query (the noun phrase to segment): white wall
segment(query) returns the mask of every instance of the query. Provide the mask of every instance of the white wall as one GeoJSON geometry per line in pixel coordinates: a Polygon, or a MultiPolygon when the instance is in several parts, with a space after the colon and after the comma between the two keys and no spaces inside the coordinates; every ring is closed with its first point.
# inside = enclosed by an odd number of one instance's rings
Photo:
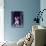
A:
{"type": "MultiPolygon", "coordinates": [[[[46,9],[46,0],[40,0],[40,7],[41,11],[44,9],[46,9]]],[[[44,11],[43,14],[43,23],[42,20],[40,24],[44,26],[46,26],[46,11],[44,11]]]]}
{"type": "Polygon", "coordinates": [[[0,0],[0,42],[4,41],[4,7],[3,9],[4,5],[4,0],[0,0]]]}

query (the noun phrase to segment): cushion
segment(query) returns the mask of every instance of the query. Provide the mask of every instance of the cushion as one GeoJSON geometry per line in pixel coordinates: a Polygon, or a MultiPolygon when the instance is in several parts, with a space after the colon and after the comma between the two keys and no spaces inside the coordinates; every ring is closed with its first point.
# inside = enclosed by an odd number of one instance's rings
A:
{"type": "Polygon", "coordinates": [[[25,37],[23,38],[22,38],[17,42],[17,46],[23,46],[25,37]]]}

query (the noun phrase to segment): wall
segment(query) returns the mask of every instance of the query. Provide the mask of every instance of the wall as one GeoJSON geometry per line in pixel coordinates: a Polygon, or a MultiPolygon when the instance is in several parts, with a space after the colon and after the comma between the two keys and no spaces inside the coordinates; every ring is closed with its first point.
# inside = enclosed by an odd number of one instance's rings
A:
{"type": "Polygon", "coordinates": [[[4,6],[5,4],[4,11],[4,16],[5,14],[4,19],[4,23],[5,21],[4,26],[5,27],[4,30],[5,40],[10,41],[17,41],[21,38],[25,36],[30,30],[31,32],[32,22],[34,18],[35,16],[36,18],[36,16],[35,12],[39,11],[40,7],[40,0],[5,0],[4,3],[5,1],[4,6]],[[24,27],[22,28],[15,28],[11,27],[11,11],[23,11],[24,13],[24,27]]]}
{"type": "MultiPolygon", "coordinates": [[[[40,7],[41,11],[44,9],[46,9],[46,0],[41,0],[40,3],[40,7]]],[[[43,12],[43,17],[44,21],[42,22],[41,20],[41,25],[46,26],[46,19],[45,21],[46,17],[46,11],[43,12]]]]}
{"type": "MultiPolygon", "coordinates": [[[[46,9],[46,0],[40,0],[40,8],[41,10],[46,9]]],[[[44,20],[42,21],[44,22],[40,21],[40,25],[45,26],[46,28],[46,12],[45,10],[42,16],[44,20]]],[[[46,37],[45,38],[45,44],[46,42],[46,37]]],[[[44,35],[46,36],[46,34],[44,35]]]]}
{"type": "Polygon", "coordinates": [[[4,41],[4,0],[0,0],[0,42],[4,41]]]}

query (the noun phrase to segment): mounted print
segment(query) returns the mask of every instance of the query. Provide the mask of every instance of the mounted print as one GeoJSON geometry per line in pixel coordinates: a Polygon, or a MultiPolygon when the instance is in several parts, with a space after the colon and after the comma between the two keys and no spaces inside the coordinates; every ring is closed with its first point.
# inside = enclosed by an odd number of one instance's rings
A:
{"type": "Polygon", "coordinates": [[[11,14],[11,25],[14,27],[23,27],[23,18],[24,14],[23,16],[23,11],[12,11],[11,14]]]}

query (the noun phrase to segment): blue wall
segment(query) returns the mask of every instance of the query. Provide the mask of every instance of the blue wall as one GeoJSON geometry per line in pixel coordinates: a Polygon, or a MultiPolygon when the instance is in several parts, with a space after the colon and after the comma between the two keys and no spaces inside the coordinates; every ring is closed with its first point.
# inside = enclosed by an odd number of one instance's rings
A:
{"type": "Polygon", "coordinates": [[[5,0],[5,4],[4,4],[5,6],[4,9],[5,7],[4,12],[5,17],[4,15],[5,19],[4,18],[5,22],[4,20],[5,24],[4,22],[5,30],[4,28],[5,31],[4,36],[5,34],[5,40],[10,41],[17,41],[21,38],[23,37],[31,30],[33,18],[36,16],[35,13],[39,8],[40,10],[40,0],[5,0]],[[23,11],[24,13],[24,27],[22,28],[15,28],[11,27],[11,11],[23,11]]]}

